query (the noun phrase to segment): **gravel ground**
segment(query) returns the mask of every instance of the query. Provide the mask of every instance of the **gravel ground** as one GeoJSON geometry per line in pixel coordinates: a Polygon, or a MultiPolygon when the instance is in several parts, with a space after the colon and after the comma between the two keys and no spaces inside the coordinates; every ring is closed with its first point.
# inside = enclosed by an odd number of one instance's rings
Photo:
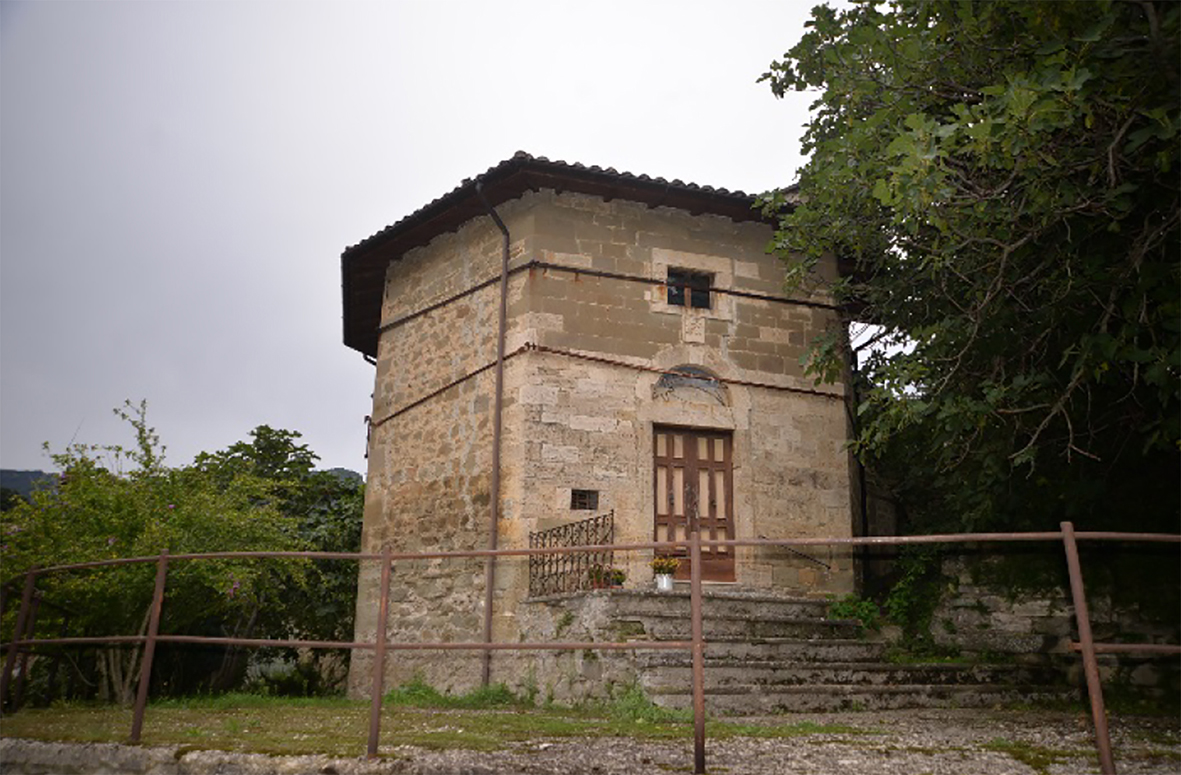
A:
{"type": "MultiPolygon", "coordinates": [[[[860,775],[864,774],[935,775],[1070,775],[1100,772],[1088,719],[1073,713],[961,710],[914,710],[775,716],[771,723],[844,724],[866,733],[808,734],[781,739],[739,738],[706,742],[708,772],[749,775],[860,775]]],[[[274,757],[164,748],[135,748],[112,745],[71,745],[0,739],[0,764],[5,775],[129,773],[140,775],[396,775],[506,775],[513,773],[536,775],[620,775],[636,773],[693,772],[692,742],[645,742],[611,737],[581,740],[557,739],[518,743],[499,752],[431,751],[407,747],[381,749],[382,760],[344,759],[317,756],[274,757]]],[[[1120,775],[1181,774],[1181,720],[1170,718],[1124,717],[1110,721],[1116,762],[1120,775]]]]}

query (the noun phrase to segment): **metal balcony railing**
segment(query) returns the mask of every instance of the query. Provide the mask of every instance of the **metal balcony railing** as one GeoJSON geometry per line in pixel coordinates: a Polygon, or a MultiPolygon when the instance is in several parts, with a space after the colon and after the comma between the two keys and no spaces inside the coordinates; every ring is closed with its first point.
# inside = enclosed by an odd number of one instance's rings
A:
{"type": "MultiPolygon", "coordinates": [[[[615,557],[609,549],[561,554],[529,554],[529,595],[533,596],[580,591],[592,588],[592,568],[611,568],[615,557]]],[[[539,549],[610,545],[614,543],[614,512],[611,511],[572,523],[529,534],[529,549],[539,549]]]]}

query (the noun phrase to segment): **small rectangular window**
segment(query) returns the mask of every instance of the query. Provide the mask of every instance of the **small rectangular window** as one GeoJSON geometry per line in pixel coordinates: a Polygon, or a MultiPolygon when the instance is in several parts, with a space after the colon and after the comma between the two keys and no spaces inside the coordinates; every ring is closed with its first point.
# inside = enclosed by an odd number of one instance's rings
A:
{"type": "Polygon", "coordinates": [[[571,489],[571,510],[597,510],[599,501],[599,492],[594,490],[571,489]]]}
{"type": "Polygon", "coordinates": [[[706,309],[711,308],[711,296],[712,278],[711,274],[669,267],[667,279],[667,298],[668,304],[678,306],[688,306],[693,308],[706,309]]]}

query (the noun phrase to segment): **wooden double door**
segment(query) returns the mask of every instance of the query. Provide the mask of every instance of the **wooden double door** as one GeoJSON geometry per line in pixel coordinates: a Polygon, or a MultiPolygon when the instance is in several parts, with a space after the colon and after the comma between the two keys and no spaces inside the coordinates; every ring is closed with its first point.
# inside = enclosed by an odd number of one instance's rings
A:
{"type": "MultiPolygon", "coordinates": [[[[725,431],[659,426],[654,428],[654,541],[684,540],[695,530],[703,540],[728,540],[734,537],[733,516],[732,433],[725,431]]],[[[702,547],[702,579],[710,581],[735,581],[734,547],[702,547]]],[[[688,579],[691,571],[687,550],[673,553],[682,559],[676,578],[688,579]]]]}

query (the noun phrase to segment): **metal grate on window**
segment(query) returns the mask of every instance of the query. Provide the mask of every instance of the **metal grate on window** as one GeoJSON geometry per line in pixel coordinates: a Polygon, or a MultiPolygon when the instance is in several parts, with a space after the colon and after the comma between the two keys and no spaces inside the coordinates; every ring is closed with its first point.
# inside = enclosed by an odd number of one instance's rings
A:
{"type": "Polygon", "coordinates": [[[599,492],[595,490],[571,489],[571,510],[597,510],[599,502],[599,492]]]}

